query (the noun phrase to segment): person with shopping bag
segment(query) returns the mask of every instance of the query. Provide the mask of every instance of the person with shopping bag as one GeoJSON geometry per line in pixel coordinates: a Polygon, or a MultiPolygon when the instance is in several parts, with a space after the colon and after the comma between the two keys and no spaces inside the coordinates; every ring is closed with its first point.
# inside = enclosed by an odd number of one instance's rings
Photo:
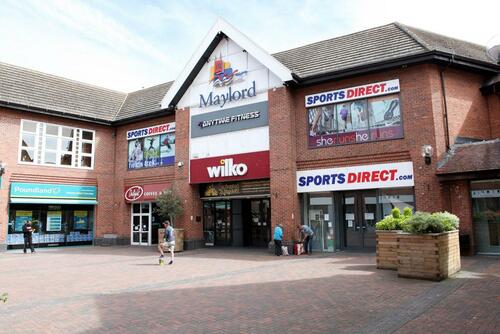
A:
{"type": "Polygon", "coordinates": [[[278,224],[275,228],[274,233],[275,256],[279,256],[283,255],[282,248],[282,241],[283,235],[282,224],[278,224]]]}
{"type": "Polygon", "coordinates": [[[305,225],[297,225],[297,230],[298,228],[301,233],[301,242],[304,242],[304,253],[310,255],[312,255],[312,241],[314,233],[312,229],[309,226],[305,225]]]}

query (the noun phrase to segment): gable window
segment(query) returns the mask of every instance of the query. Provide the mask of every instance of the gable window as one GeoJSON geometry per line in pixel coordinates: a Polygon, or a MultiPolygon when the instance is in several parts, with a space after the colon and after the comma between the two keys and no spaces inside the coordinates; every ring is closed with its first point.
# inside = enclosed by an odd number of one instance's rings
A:
{"type": "Polygon", "coordinates": [[[21,125],[19,156],[19,163],[54,166],[82,168],[93,169],[95,139],[95,131],[54,124],[22,120],[21,125]]]}

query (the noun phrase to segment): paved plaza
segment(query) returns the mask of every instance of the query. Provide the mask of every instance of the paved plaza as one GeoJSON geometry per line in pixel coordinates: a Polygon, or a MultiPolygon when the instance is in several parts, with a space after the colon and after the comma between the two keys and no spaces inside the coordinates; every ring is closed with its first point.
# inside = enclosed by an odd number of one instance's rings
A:
{"type": "Polygon", "coordinates": [[[249,249],[204,249],[179,253],[173,266],[159,266],[153,248],[124,247],[76,247],[40,250],[35,254],[22,254],[18,250],[0,254],[0,293],[6,292],[10,295],[7,304],[0,303],[0,333],[393,333],[499,333],[500,324],[500,258],[479,256],[462,258],[462,271],[456,276],[441,283],[399,278],[395,271],[376,270],[374,254],[346,252],[308,256],[274,257],[263,250],[249,249]]]}

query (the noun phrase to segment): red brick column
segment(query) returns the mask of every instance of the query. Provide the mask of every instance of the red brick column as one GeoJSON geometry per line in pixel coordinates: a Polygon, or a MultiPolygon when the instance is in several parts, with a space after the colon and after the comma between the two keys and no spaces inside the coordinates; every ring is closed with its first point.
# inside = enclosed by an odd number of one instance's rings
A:
{"type": "Polygon", "coordinates": [[[189,185],[189,109],[180,109],[176,111],[176,150],[175,179],[174,186],[183,202],[184,213],[175,220],[175,227],[184,229],[184,239],[189,243],[188,247],[198,247],[203,238],[202,209],[201,201],[199,197],[198,185],[189,185]],[[182,167],[177,166],[179,162],[183,163],[182,167]],[[200,217],[198,222],[196,217],[200,217]]]}
{"type": "Polygon", "coordinates": [[[460,221],[459,231],[460,235],[469,235],[470,239],[470,253],[465,255],[473,255],[475,247],[474,233],[472,219],[472,201],[470,187],[470,182],[467,180],[460,180],[458,181],[453,181],[450,185],[451,207],[451,212],[459,217],[460,221]]]}
{"type": "Polygon", "coordinates": [[[301,223],[299,197],[296,190],[296,162],[295,119],[293,105],[293,96],[289,89],[284,87],[274,90],[269,90],[269,124],[270,166],[271,214],[272,230],[279,223],[283,224],[284,229],[284,240],[288,241],[292,240],[297,235],[295,226],[301,223]]]}

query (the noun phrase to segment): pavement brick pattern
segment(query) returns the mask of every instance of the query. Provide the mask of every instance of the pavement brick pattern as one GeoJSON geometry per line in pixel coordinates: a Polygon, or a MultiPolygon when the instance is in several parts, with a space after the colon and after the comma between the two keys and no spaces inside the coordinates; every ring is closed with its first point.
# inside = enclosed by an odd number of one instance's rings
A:
{"type": "Polygon", "coordinates": [[[173,266],[159,266],[153,249],[133,247],[79,247],[41,250],[34,255],[11,252],[0,254],[0,293],[9,292],[9,302],[0,305],[0,333],[393,333],[499,333],[500,322],[500,258],[479,256],[462,259],[463,269],[457,276],[440,283],[398,278],[396,272],[376,269],[374,255],[359,253],[318,254],[309,257],[305,256],[274,257],[262,250],[244,249],[204,249],[179,253],[173,266]]]}

